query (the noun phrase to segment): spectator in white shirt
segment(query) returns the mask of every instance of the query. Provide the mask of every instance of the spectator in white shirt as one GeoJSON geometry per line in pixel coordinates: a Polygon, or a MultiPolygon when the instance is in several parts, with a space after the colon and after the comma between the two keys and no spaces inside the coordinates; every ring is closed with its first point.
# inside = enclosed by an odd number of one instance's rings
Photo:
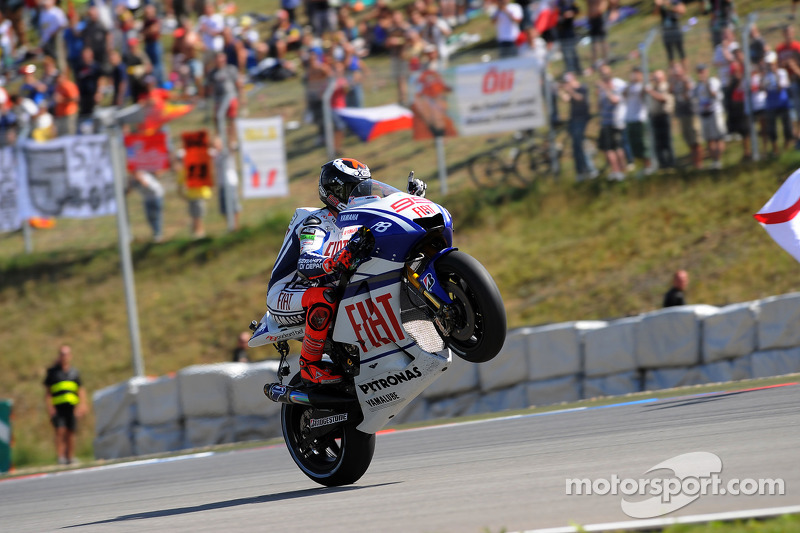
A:
{"type": "Polygon", "coordinates": [[[626,166],[626,158],[623,147],[623,134],[625,126],[626,105],[623,93],[628,85],[623,80],[614,76],[608,64],[602,64],[599,70],[601,79],[597,83],[599,112],[601,123],[600,135],[597,147],[605,153],[610,169],[609,179],[621,181],[625,178],[624,170],[626,166]]]}
{"type": "Polygon", "coordinates": [[[497,0],[497,6],[490,5],[490,9],[494,8],[491,18],[495,22],[500,56],[502,58],[509,57],[513,57],[517,55],[516,41],[520,33],[520,23],[523,17],[523,11],[521,6],[508,0],[497,0]]]}
{"type": "Polygon", "coordinates": [[[692,91],[692,97],[701,121],[702,134],[707,144],[708,151],[713,160],[711,168],[716,169],[722,169],[721,157],[725,149],[725,137],[727,133],[723,108],[723,90],[719,79],[709,75],[707,66],[703,64],[697,65],[698,81],[692,91]]]}
{"type": "Polygon", "coordinates": [[[57,60],[59,67],[64,68],[65,57],[57,57],[59,50],[63,56],[63,46],[58,46],[58,42],[61,37],[61,32],[68,24],[66,16],[61,8],[55,5],[55,0],[43,0],[42,7],[38,18],[40,37],[40,47],[43,53],[57,60]]]}

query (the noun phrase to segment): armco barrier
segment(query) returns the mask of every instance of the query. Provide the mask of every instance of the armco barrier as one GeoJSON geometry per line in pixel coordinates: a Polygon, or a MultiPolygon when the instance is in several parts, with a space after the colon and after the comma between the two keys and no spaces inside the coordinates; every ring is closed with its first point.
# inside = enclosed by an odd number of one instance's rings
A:
{"type": "MultiPolygon", "coordinates": [[[[672,308],[608,322],[574,322],[510,330],[501,353],[489,363],[474,365],[456,358],[441,378],[397,415],[392,424],[467,415],[671,387],[763,377],[800,372],[800,292],[719,308],[701,305],[672,308]]],[[[263,397],[263,384],[275,380],[276,361],[260,363],[231,363],[192,366],[179,371],[176,378],[134,379],[99,391],[94,395],[97,429],[95,456],[105,458],[169,451],[181,446],[195,447],[241,440],[280,437],[280,407],[263,397]]],[[[296,355],[290,358],[293,375],[298,369],[296,355]]]]}
{"type": "Polygon", "coordinates": [[[12,433],[11,419],[13,403],[11,400],[4,400],[0,399],[0,473],[7,472],[11,469],[12,433]]]}

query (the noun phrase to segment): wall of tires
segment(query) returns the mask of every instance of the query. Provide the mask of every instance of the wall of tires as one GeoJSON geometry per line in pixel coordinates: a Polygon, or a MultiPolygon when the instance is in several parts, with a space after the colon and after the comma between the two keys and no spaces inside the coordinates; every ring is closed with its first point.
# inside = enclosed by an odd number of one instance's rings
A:
{"type": "MultiPolygon", "coordinates": [[[[455,358],[445,373],[396,417],[395,424],[545,405],[582,399],[675,387],[781,375],[800,371],[800,292],[722,307],[699,305],[670,308],[612,321],[578,321],[509,331],[503,350],[493,361],[478,366],[455,358]]],[[[276,381],[277,360],[257,363],[230,363],[190,366],[173,375],[156,378],[137,378],[99,390],[93,396],[96,421],[95,457],[109,459],[281,436],[279,406],[264,397],[263,384],[276,381]]],[[[290,363],[293,373],[298,369],[296,356],[290,363]]]]}

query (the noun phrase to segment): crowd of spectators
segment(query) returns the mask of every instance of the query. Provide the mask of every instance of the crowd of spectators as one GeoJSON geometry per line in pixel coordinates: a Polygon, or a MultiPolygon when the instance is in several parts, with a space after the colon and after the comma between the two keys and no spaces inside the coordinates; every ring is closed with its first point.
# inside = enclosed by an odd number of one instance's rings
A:
{"type": "MultiPolygon", "coordinates": [[[[710,58],[707,62],[697,61],[690,65],[683,44],[685,29],[681,22],[688,9],[683,0],[655,0],[655,7],[661,21],[661,35],[669,67],[653,71],[646,81],[639,66],[621,68],[603,60],[581,71],[576,54],[559,40],[566,75],[556,85],[557,93],[568,106],[567,129],[571,138],[575,169],[579,180],[598,176],[595,163],[585,149],[585,130],[590,117],[599,116],[598,150],[604,155],[610,179],[621,180],[638,166],[639,175],[649,174],[656,168],[676,167],[673,133],[673,125],[690,149],[690,165],[701,169],[707,156],[709,168],[720,169],[729,142],[741,142],[744,161],[752,158],[753,148],[751,139],[757,139],[761,154],[776,158],[784,150],[800,148],[800,44],[795,37],[794,25],[788,24],[781,28],[781,36],[771,42],[764,38],[755,24],[747,28],[749,40],[747,51],[737,40],[742,31],[732,0],[715,0],[705,5],[711,46],[695,55],[710,58]],[[597,72],[594,84],[581,77],[597,72]],[[745,75],[746,53],[751,65],[749,77],[745,75]],[[597,102],[596,113],[592,113],[590,103],[594,96],[597,102]]],[[[560,12],[556,32],[567,27],[567,39],[573,39],[571,23],[577,8],[570,0],[558,0],[557,5],[566,6],[566,13],[560,12]]]]}
{"type": "MultiPolygon", "coordinates": [[[[20,130],[38,140],[93,130],[92,115],[96,106],[147,101],[156,88],[170,89],[174,97],[196,102],[208,97],[215,111],[225,102],[227,137],[236,148],[234,121],[243,105],[245,79],[279,80],[300,75],[305,89],[306,120],[319,126],[319,143],[323,139],[322,97],[331,86],[333,108],[364,106],[364,83],[370,79],[366,56],[387,56],[390,74],[383,82],[395,84],[397,102],[409,104],[409,73],[447,66],[454,47],[452,33],[473,16],[487,14],[495,26],[499,57],[534,56],[544,65],[549,52],[559,52],[566,76],[554,92],[569,106],[568,125],[579,179],[596,175],[596,161],[582,148],[589,117],[599,116],[599,145],[613,179],[621,179],[638,163],[642,173],[676,165],[671,130],[679,131],[690,149],[692,165],[701,167],[707,152],[712,168],[719,168],[728,141],[741,139],[745,158],[751,155],[749,123],[755,124],[761,148],[772,155],[793,146],[800,133],[800,44],[795,39],[792,25],[785,28],[782,42],[768,43],[755,26],[751,28],[749,50],[743,50],[737,40],[739,20],[732,0],[706,0],[698,9],[707,16],[711,45],[709,62],[689,65],[684,44],[687,10],[684,0],[653,0],[670,68],[653,72],[647,81],[636,67],[624,73],[612,66],[607,39],[610,27],[620,15],[620,0],[486,0],[478,4],[465,0],[415,0],[395,9],[385,0],[366,6],[361,1],[281,0],[281,9],[272,14],[233,15],[235,6],[212,1],[143,3],[138,0],[94,0],[85,4],[51,0],[42,0],[36,5],[7,3],[0,21],[1,72],[13,95],[0,88],[0,145],[12,142],[20,130]],[[589,38],[591,61],[582,65],[577,46],[584,33],[589,38]],[[754,64],[750,78],[744,79],[744,53],[754,64]]],[[[336,152],[340,149],[345,125],[334,116],[336,152]]]]}

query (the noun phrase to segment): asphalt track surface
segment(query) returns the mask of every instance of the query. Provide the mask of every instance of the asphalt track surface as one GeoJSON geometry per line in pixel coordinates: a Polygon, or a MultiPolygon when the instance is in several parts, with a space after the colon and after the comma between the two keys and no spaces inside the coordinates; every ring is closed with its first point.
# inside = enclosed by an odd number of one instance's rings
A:
{"type": "Polygon", "coordinates": [[[139,463],[0,482],[0,532],[83,531],[165,531],[466,532],[518,530],[631,520],[620,510],[621,495],[566,495],[566,478],[641,478],[650,467],[679,454],[702,451],[716,453],[723,461],[721,479],[780,478],[786,483],[784,496],[703,496],[670,516],[800,505],[800,385],[703,395],[406,431],[379,435],[373,464],[358,484],[340,488],[320,488],[298,471],[283,445],[160,462],[139,463]]]}

